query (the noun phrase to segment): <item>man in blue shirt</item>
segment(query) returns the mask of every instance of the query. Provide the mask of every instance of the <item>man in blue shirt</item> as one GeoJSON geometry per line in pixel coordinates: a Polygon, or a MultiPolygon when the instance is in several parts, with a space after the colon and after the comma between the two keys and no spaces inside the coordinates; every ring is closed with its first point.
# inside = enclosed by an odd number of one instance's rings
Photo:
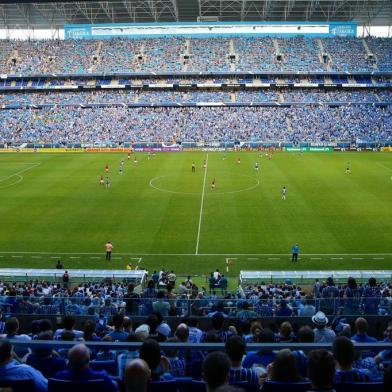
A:
{"type": "Polygon", "coordinates": [[[95,371],[89,368],[90,356],[89,349],[83,344],[78,344],[71,348],[68,355],[69,361],[69,370],[65,370],[58,372],[55,376],[56,379],[80,382],[86,382],[92,380],[102,380],[105,390],[109,392],[116,392],[118,387],[112,380],[105,371],[95,371]]]}
{"type": "Polygon", "coordinates": [[[297,262],[298,260],[299,248],[298,244],[296,244],[293,246],[292,253],[292,262],[297,262]]]}
{"type": "Polygon", "coordinates": [[[113,339],[111,340],[115,341],[124,342],[127,338],[128,337],[128,333],[124,331],[123,326],[123,321],[124,317],[123,314],[118,313],[113,316],[114,331],[113,331],[107,334],[113,339]]]}
{"type": "Polygon", "coordinates": [[[7,380],[11,381],[22,380],[33,380],[35,385],[35,390],[38,392],[46,392],[48,389],[48,383],[47,379],[43,376],[41,372],[27,365],[21,364],[15,361],[12,357],[12,346],[9,341],[6,339],[0,341],[0,380],[7,380]]]}

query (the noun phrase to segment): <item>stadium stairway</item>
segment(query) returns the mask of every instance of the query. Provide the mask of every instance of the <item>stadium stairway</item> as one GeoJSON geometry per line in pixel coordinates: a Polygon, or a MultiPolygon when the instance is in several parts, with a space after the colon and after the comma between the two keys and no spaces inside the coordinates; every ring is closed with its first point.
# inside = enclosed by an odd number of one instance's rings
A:
{"type": "Polygon", "coordinates": [[[365,39],[363,39],[361,40],[365,49],[367,56],[372,56],[374,61],[373,68],[376,70],[378,70],[377,62],[378,62],[377,56],[371,51],[365,39]]]}

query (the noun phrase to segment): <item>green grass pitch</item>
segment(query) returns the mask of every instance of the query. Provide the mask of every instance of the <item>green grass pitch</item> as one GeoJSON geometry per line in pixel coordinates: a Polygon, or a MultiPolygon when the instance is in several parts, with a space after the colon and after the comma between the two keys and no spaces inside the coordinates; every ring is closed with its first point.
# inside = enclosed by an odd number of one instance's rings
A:
{"type": "Polygon", "coordinates": [[[0,267],[53,268],[57,257],[61,257],[67,268],[124,269],[128,261],[151,270],[164,266],[181,274],[201,275],[217,268],[224,270],[227,257],[234,260],[230,275],[237,276],[240,269],[262,270],[359,269],[391,269],[392,255],[392,153],[276,153],[271,161],[255,152],[228,153],[226,160],[220,152],[159,153],[148,160],[146,154],[137,153],[138,162],[128,161],[125,153],[58,153],[0,154],[0,267]],[[98,184],[106,162],[110,165],[110,190],[98,184]],[[113,261],[109,263],[104,261],[104,243],[109,240],[114,244],[113,261]],[[292,247],[297,241],[300,247],[300,262],[292,266],[289,255],[292,247]],[[287,186],[287,200],[282,200],[280,194],[281,186],[287,186]],[[350,161],[352,174],[345,174],[345,164],[350,161]],[[121,159],[125,159],[123,175],[118,170],[121,159]],[[211,191],[211,181],[216,179],[216,189],[211,191]],[[261,170],[256,173],[255,162],[260,162],[261,170]],[[192,161],[196,163],[196,173],[191,172],[192,161]],[[207,169],[203,170],[203,161],[208,159],[207,169]],[[239,157],[242,164],[235,163],[239,157]]]}

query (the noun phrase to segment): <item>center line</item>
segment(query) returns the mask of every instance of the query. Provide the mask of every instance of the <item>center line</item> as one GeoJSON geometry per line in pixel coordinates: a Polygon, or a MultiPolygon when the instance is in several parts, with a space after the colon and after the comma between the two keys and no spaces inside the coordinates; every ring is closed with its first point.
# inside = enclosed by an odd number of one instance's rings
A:
{"type": "Polygon", "coordinates": [[[198,229],[196,246],[195,255],[198,255],[199,245],[200,234],[201,226],[202,214],[204,201],[205,189],[206,176],[208,168],[208,153],[206,156],[206,167],[204,173],[203,187],[201,197],[201,203],[200,207],[199,220],[198,229]]]}

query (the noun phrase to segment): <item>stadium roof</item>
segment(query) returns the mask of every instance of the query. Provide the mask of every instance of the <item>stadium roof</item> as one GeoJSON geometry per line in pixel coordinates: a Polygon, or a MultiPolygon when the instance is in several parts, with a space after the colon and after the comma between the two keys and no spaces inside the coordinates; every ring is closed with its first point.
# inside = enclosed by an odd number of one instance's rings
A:
{"type": "Polygon", "coordinates": [[[32,28],[36,29],[49,28],[62,28],[64,24],[87,23],[162,22],[201,21],[356,21],[360,24],[369,25],[388,26],[392,25],[392,0],[386,0],[123,0],[101,1],[58,1],[54,2],[49,0],[33,1],[23,0],[22,2],[6,0],[0,0],[0,28],[32,28]]]}

